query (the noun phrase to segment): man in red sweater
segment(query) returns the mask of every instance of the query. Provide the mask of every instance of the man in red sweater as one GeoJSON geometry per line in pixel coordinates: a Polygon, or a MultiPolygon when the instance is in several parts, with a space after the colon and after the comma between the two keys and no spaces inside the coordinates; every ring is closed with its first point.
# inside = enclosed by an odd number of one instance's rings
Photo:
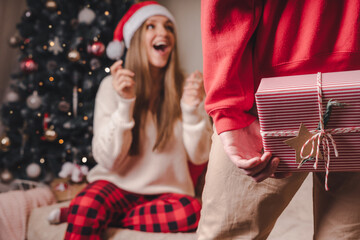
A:
{"type": "MultiPolygon", "coordinates": [[[[204,81],[207,94],[206,109],[214,121],[215,131],[203,196],[203,207],[198,232],[199,240],[220,239],[266,239],[280,214],[288,204],[308,174],[304,173],[295,173],[286,177],[275,174],[280,159],[272,157],[270,152],[262,153],[262,145],[254,102],[254,94],[262,77],[269,77],[307,74],[319,72],[330,72],[360,69],[360,0],[329,1],[323,0],[290,0],[286,1],[234,0],[202,0],[201,11],[201,18],[204,64],[204,81]]],[[[331,172],[330,191],[326,192],[323,187],[324,173],[313,173],[314,191],[314,239],[360,239],[360,173],[339,173],[331,172]]]]}

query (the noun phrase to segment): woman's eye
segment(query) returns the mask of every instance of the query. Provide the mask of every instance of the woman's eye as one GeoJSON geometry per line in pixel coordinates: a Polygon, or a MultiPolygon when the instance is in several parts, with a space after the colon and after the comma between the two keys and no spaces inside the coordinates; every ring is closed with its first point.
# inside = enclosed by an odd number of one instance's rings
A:
{"type": "Polygon", "coordinates": [[[165,27],[168,31],[173,32],[174,32],[174,27],[172,25],[168,25],[165,27]]]}
{"type": "Polygon", "coordinates": [[[146,29],[154,29],[156,27],[152,24],[148,24],[146,27],[146,29]]]}

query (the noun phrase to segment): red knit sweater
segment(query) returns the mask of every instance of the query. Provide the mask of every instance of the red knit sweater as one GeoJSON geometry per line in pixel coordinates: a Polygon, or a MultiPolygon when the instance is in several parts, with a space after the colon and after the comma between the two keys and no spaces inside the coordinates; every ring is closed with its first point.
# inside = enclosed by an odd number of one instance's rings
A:
{"type": "Polygon", "coordinates": [[[204,64],[204,77],[206,94],[206,110],[213,119],[218,133],[248,126],[256,118],[248,112],[254,104],[254,94],[262,77],[280,76],[335,71],[360,69],[360,0],[336,0],[332,1],[324,0],[270,0],[266,1],[254,0],[203,0],[201,8],[202,14],[201,18],[204,64]]]}

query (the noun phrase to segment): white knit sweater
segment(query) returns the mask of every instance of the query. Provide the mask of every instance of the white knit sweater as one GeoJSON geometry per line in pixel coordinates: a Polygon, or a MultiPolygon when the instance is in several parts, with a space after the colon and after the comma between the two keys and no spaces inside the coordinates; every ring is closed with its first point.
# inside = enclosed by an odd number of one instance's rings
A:
{"type": "Polygon", "coordinates": [[[182,116],[182,121],[178,121],[175,125],[173,140],[169,141],[165,150],[161,152],[152,150],[156,139],[156,125],[149,112],[145,129],[141,129],[140,138],[140,155],[134,156],[127,156],[132,140],[132,134],[131,130],[134,126],[133,111],[135,99],[122,99],[112,87],[112,77],[108,76],[101,83],[96,97],[94,121],[94,135],[92,145],[94,157],[98,164],[88,173],[88,181],[105,180],[112,182],[120,188],[134,193],[145,194],[180,193],[194,196],[194,189],[189,172],[187,161],[189,160],[196,164],[207,162],[211,141],[211,130],[209,122],[202,105],[198,107],[191,107],[181,102],[182,116]]]}

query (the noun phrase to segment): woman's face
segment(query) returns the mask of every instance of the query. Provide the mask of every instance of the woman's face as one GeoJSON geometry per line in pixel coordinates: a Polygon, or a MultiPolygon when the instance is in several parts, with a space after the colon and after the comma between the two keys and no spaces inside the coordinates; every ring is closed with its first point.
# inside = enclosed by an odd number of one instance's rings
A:
{"type": "Polygon", "coordinates": [[[168,61],[170,55],[173,49],[175,44],[174,25],[166,16],[157,15],[148,18],[145,23],[144,41],[146,48],[146,52],[149,63],[151,67],[160,68],[165,67],[168,61]]]}

